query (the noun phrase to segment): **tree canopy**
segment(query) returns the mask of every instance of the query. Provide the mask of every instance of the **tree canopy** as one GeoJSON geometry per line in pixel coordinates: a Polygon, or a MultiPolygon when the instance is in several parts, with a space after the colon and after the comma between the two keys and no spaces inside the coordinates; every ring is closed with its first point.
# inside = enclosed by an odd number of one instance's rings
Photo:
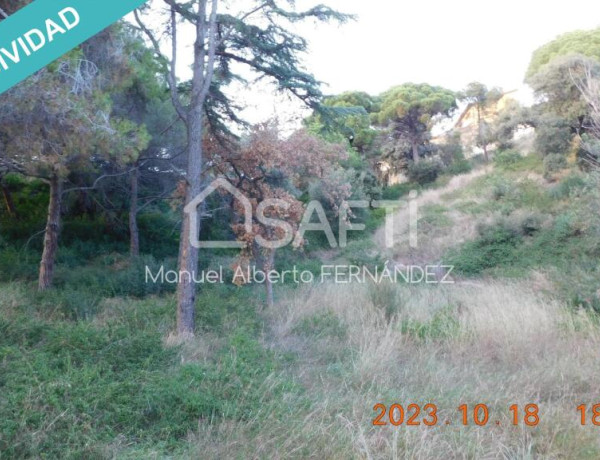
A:
{"type": "Polygon", "coordinates": [[[304,121],[310,131],[331,141],[338,142],[347,142],[359,152],[363,154],[367,153],[373,145],[376,133],[371,124],[371,115],[377,111],[379,106],[379,100],[365,92],[352,91],[325,97],[320,107],[313,112],[312,116],[304,121]]]}
{"type": "Polygon", "coordinates": [[[590,109],[576,83],[585,78],[589,71],[594,75],[600,73],[600,28],[587,31],[576,31],[565,34],[536,50],[533,54],[526,76],[526,81],[534,91],[538,102],[534,110],[537,130],[536,146],[539,152],[545,155],[561,153],[565,154],[575,135],[583,135],[589,122],[590,109]]]}
{"type": "Polygon", "coordinates": [[[419,162],[419,148],[427,139],[436,117],[448,116],[456,107],[456,96],[454,92],[444,88],[427,84],[420,84],[408,83],[393,88],[381,95],[381,110],[373,117],[381,125],[391,125],[395,138],[406,141],[410,144],[414,162],[419,162]]]}
{"type": "Polygon", "coordinates": [[[577,87],[575,82],[583,76],[589,67],[595,73],[600,72],[600,61],[580,55],[559,56],[544,67],[530,79],[530,83],[544,109],[564,118],[576,129],[580,128],[588,112],[589,108],[577,87]]]}
{"type": "Polygon", "coordinates": [[[377,115],[377,120],[382,124],[388,121],[392,121],[404,118],[413,115],[417,117],[419,122],[428,125],[436,115],[448,115],[452,109],[456,108],[456,95],[452,91],[438,86],[434,86],[427,84],[418,84],[408,83],[393,88],[382,94],[381,109],[377,115]]]}
{"type": "Polygon", "coordinates": [[[582,30],[570,32],[562,35],[541,47],[534,52],[526,74],[526,82],[529,82],[545,66],[558,57],[577,54],[600,60],[600,28],[590,30],[582,30]]]}

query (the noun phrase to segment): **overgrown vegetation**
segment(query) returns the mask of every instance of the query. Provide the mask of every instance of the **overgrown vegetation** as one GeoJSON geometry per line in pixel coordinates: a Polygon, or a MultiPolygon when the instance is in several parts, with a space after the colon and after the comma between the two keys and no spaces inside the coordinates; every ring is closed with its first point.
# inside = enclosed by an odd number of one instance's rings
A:
{"type": "MultiPolygon", "coordinates": [[[[600,53],[597,30],[564,35],[535,52],[526,77],[538,99],[533,107],[524,107],[502,90],[474,81],[458,92],[425,83],[402,83],[376,96],[359,91],[323,96],[317,79],[300,66],[309,43],[292,31],[302,19],[344,22],[352,18],[322,5],[305,11],[267,1],[246,12],[242,3],[219,10],[216,2],[167,0],[167,10],[151,5],[136,14],[136,27],[124,22],[109,28],[3,95],[0,122],[0,458],[527,458],[600,458],[597,427],[580,425],[575,408],[583,402],[593,404],[598,393],[597,349],[600,344],[600,53]],[[273,119],[251,126],[244,122],[232,83],[241,79],[243,66],[301,101],[311,113],[294,129],[273,119]],[[437,404],[441,426],[374,427],[374,404],[437,404]],[[176,56],[163,56],[153,39],[165,35],[176,43],[180,22],[189,22],[196,34],[193,78],[186,82],[177,80],[176,56]],[[426,281],[321,277],[325,266],[370,270],[429,270],[426,281]],[[459,404],[488,404],[496,427],[462,426],[456,417],[459,404]],[[542,415],[538,427],[513,427],[508,407],[538,403],[542,415]],[[238,270],[287,272],[282,282],[233,281],[238,270]],[[182,279],[211,269],[218,274],[214,282],[188,283],[148,278],[161,273],[182,279]],[[320,230],[300,231],[310,202],[319,203],[310,223],[330,223],[331,235],[320,230]],[[242,249],[195,249],[192,239],[246,243],[242,249]],[[380,201],[412,202],[394,211],[393,247],[387,242],[388,216],[380,201]],[[193,208],[187,206],[215,178],[221,189],[193,208]],[[338,248],[342,224],[365,225],[349,231],[347,245],[338,248]],[[293,240],[276,250],[263,243],[289,237],[293,240]],[[249,199],[249,205],[227,192],[235,188],[249,199]],[[441,136],[433,134],[450,123],[455,125],[441,136]],[[197,210],[201,227],[192,235],[197,210]],[[416,224],[418,245],[410,238],[416,224]]],[[[0,12],[5,17],[29,2],[19,0],[0,12]]]]}

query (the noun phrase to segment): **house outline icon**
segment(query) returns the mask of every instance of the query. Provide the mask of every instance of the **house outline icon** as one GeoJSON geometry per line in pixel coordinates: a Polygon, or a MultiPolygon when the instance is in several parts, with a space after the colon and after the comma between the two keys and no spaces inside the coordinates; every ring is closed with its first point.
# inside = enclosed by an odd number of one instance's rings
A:
{"type": "Polygon", "coordinates": [[[220,177],[215,180],[198,195],[188,204],[184,208],[184,212],[189,215],[190,221],[190,232],[189,237],[190,243],[194,248],[201,249],[212,249],[216,248],[235,249],[244,249],[248,245],[244,242],[230,241],[199,241],[199,225],[200,217],[198,214],[198,206],[217,190],[222,189],[228,192],[243,205],[244,211],[244,225],[246,233],[252,233],[253,227],[252,223],[253,217],[252,205],[249,199],[239,190],[223,177],[220,177]],[[193,216],[194,212],[197,216],[193,216]]]}

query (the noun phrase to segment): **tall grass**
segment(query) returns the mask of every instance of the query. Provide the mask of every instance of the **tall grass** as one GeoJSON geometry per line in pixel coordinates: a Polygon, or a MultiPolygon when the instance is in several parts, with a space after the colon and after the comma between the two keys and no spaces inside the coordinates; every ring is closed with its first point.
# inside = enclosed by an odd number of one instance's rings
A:
{"type": "Polygon", "coordinates": [[[594,314],[570,311],[556,299],[537,289],[540,280],[523,281],[491,281],[427,289],[406,286],[326,285],[294,291],[288,300],[267,314],[275,337],[266,346],[286,350],[296,357],[288,372],[310,390],[293,401],[266,402],[261,416],[239,422],[205,422],[194,437],[189,457],[201,455],[205,458],[382,458],[597,458],[600,453],[600,442],[593,428],[579,425],[575,408],[582,402],[594,402],[600,386],[600,370],[594,365],[600,337],[594,314]],[[441,420],[452,420],[452,425],[432,427],[373,427],[374,403],[437,403],[441,420]],[[494,420],[501,421],[501,426],[461,426],[456,408],[462,404],[487,403],[494,420]],[[508,406],[538,403],[542,417],[539,427],[512,427],[508,406]],[[322,322],[308,319],[325,317],[346,333],[334,337],[323,333],[322,322]],[[381,306],[388,302],[399,305],[391,316],[381,306]],[[290,409],[284,421],[277,416],[283,404],[290,409]]]}

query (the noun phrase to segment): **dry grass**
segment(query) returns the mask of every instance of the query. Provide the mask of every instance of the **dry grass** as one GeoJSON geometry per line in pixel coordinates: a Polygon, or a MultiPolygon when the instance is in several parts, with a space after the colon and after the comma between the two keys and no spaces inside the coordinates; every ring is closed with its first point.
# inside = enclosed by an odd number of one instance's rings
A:
{"type": "Polygon", "coordinates": [[[429,205],[443,202],[448,209],[447,217],[451,223],[441,228],[433,225],[431,229],[419,222],[418,229],[418,247],[412,249],[409,244],[409,210],[405,208],[400,209],[394,216],[394,249],[385,248],[385,227],[378,230],[374,237],[376,244],[387,257],[401,264],[425,264],[438,262],[447,249],[468,240],[475,238],[477,225],[481,220],[452,208],[461,200],[446,200],[456,192],[463,190],[476,179],[483,177],[490,172],[491,165],[471,172],[453,177],[445,186],[439,188],[427,190],[418,196],[417,201],[419,212],[419,220],[423,215],[423,211],[429,205]]]}
{"type": "MultiPolygon", "coordinates": [[[[600,440],[597,426],[581,426],[576,408],[583,403],[590,406],[600,402],[600,368],[597,364],[600,334],[597,317],[587,312],[569,310],[555,295],[556,288],[545,273],[532,271],[528,279],[516,281],[485,279],[444,286],[351,285],[323,284],[290,291],[285,301],[266,314],[265,345],[275,352],[294,356],[284,376],[297,382],[305,392],[291,392],[280,401],[268,401],[260,414],[251,420],[201,423],[199,434],[192,439],[189,457],[218,458],[445,459],[600,459],[600,440]],[[374,404],[437,404],[440,423],[436,426],[373,427],[374,404]],[[489,426],[462,425],[458,408],[462,404],[486,404],[491,412],[489,426]],[[509,407],[515,403],[522,409],[529,404],[539,405],[541,420],[537,427],[513,426],[509,407]]],[[[471,204],[483,203],[489,197],[476,195],[482,186],[475,182],[489,172],[483,169],[458,177],[440,189],[427,191],[418,198],[419,208],[432,223],[419,228],[419,248],[408,248],[408,209],[400,210],[395,217],[396,247],[385,253],[383,228],[374,237],[384,256],[400,264],[425,264],[438,262],[447,249],[477,236],[476,227],[497,217],[493,210],[479,213],[460,212],[471,204]]]]}
{"type": "Polygon", "coordinates": [[[289,371],[307,390],[300,405],[292,395],[286,406],[288,417],[281,417],[277,402],[266,402],[263,412],[250,421],[201,423],[199,433],[192,441],[190,457],[217,458],[413,458],[418,459],[481,458],[599,458],[600,442],[595,427],[581,427],[575,409],[580,403],[595,403],[600,387],[600,368],[596,365],[600,334],[592,319],[585,312],[572,313],[535,286],[543,285],[538,276],[522,282],[490,281],[477,284],[438,287],[343,285],[325,285],[293,291],[285,303],[267,313],[274,339],[267,344],[274,349],[293,353],[297,357],[289,371]],[[451,425],[433,427],[373,427],[373,404],[378,403],[437,403],[439,420],[452,420],[451,425]],[[484,427],[460,425],[457,407],[462,404],[487,403],[494,423],[484,427]],[[539,427],[511,426],[509,405],[539,404],[542,419],[539,427]],[[331,337],[319,330],[319,323],[308,320],[325,316],[336,320],[347,333],[342,337],[331,337]],[[392,315],[381,307],[386,304],[396,305],[392,315]]]}

